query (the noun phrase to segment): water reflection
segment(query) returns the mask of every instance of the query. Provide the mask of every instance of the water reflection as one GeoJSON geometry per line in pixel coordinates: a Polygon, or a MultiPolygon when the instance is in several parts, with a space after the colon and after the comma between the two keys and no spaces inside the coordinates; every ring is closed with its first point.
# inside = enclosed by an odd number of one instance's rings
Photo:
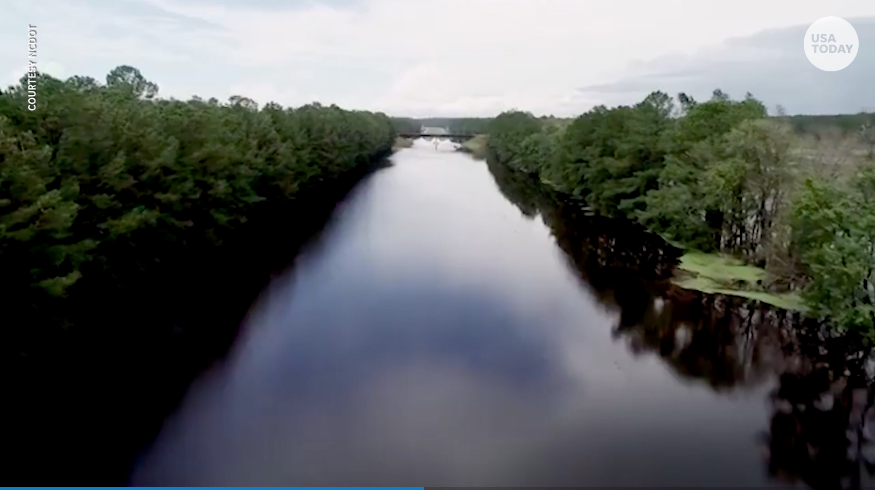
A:
{"type": "Polygon", "coordinates": [[[771,386],[777,375],[777,386],[769,392],[768,401],[771,411],[769,427],[760,437],[769,475],[774,482],[796,483],[800,481],[816,489],[858,488],[873,485],[870,476],[875,468],[875,416],[872,412],[873,398],[871,353],[859,338],[831,334],[800,315],[742,299],[683,290],[665,281],[680,252],[630,223],[589,216],[579,203],[547,191],[530,176],[515,173],[502,166],[492,163],[488,164],[503,194],[530,218],[540,214],[583,281],[594,289],[601,302],[622,312],[613,335],[638,356],[658,355],[681,379],[708,384],[714,391],[732,394],[760,386],[771,386]]]}
{"type": "Polygon", "coordinates": [[[680,252],[632,224],[591,216],[576,202],[545,193],[529,179],[457,154],[416,147],[397,153],[394,165],[357,188],[318,244],[266,292],[250,316],[248,328],[225,367],[195,386],[133,478],[132,483],[152,485],[262,485],[765,486],[778,482],[772,475],[786,474],[820,488],[833,488],[854,473],[839,461],[838,443],[865,407],[845,400],[862,377],[843,374],[863,372],[836,343],[811,351],[812,342],[790,327],[800,320],[787,313],[678,290],[667,282],[680,252]],[[828,362],[827,385],[814,382],[828,362]],[[824,409],[829,389],[836,391],[830,411],[824,409]],[[833,426],[811,414],[825,412],[833,426]]]}

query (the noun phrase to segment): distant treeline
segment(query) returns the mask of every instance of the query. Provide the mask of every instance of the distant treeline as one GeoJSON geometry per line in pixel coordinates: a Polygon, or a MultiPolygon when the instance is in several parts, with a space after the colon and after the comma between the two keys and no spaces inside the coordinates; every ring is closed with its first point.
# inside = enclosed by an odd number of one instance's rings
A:
{"type": "MultiPolygon", "coordinates": [[[[778,115],[773,117],[782,122],[786,122],[796,134],[818,137],[855,134],[875,126],[875,113],[862,112],[857,114],[817,115],[778,115]]],[[[418,132],[421,126],[444,127],[449,129],[453,132],[483,134],[488,132],[490,123],[494,118],[408,118],[392,117],[393,128],[402,133],[418,132]]],[[[553,116],[539,116],[538,119],[543,123],[561,126],[569,124],[574,118],[561,118],[553,116]]]]}
{"type": "Polygon", "coordinates": [[[102,83],[87,77],[73,77],[65,81],[39,74],[37,111],[28,110],[26,81],[0,92],[0,358],[4,379],[4,420],[14,425],[3,433],[15,456],[3,465],[7,484],[29,475],[22,483],[121,484],[136,451],[151,437],[195,373],[230,344],[250,303],[268,275],[266,257],[275,252],[291,260],[306,234],[312,233],[354,179],[391,151],[396,132],[388,115],[311,104],[293,110],[272,103],[260,108],[251,100],[237,95],[224,104],[215,99],[169,100],[156,98],[158,87],[130,66],[113,69],[102,83]]]}
{"type": "Polygon", "coordinates": [[[393,117],[392,122],[394,129],[400,133],[416,133],[420,132],[422,126],[437,127],[447,128],[451,133],[474,134],[482,134],[487,132],[489,125],[493,118],[425,118],[419,119],[411,118],[393,117]]]}
{"type": "Polygon", "coordinates": [[[847,135],[859,133],[875,126],[875,113],[861,112],[857,114],[823,115],[810,115],[776,116],[776,118],[790,125],[797,134],[803,135],[824,136],[836,132],[842,135],[847,135]]]}
{"type": "Polygon", "coordinates": [[[549,124],[527,113],[516,111],[500,114],[488,128],[489,158],[516,170],[536,175],[546,185],[584,199],[592,209],[602,214],[635,220],[676,243],[707,252],[725,252],[767,268],[771,290],[800,289],[812,315],[828,319],[838,327],[875,335],[875,151],[871,131],[850,133],[842,140],[800,138],[784,120],[768,117],[765,106],[751,95],[737,101],[717,89],[709,101],[699,102],[681,93],[676,99],[656,91],[635,106],[595,107],[567,125],[549,124]]]}

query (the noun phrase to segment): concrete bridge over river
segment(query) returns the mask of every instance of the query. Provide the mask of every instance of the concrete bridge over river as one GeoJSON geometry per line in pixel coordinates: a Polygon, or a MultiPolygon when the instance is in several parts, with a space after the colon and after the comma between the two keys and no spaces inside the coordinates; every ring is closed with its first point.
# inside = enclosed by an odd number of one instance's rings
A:
{"type": "Polygon", "coordinates": [[[434,139],[445,139],[459,143],[473,138],[477,134],[473,133],[453,132],[446,128],[422,126],[420,132],[404,132],[398,133],[398,137],[413,139],[421,138],[434,139]]]}

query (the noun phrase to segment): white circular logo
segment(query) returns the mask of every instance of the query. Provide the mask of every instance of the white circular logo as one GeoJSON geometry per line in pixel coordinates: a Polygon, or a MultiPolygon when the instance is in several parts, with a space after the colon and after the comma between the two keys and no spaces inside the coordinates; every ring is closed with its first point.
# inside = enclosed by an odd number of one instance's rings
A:
{"type": "Polygon", "coordinates": [[[807,29],[803,43],[804,51],[809,61],[816,67],[824,71],[839,71],[850,65],[855,58],[859,49],[859,39],[856,31],[850,23],[839,17],[830,16],[818,19],[807,29]]]}

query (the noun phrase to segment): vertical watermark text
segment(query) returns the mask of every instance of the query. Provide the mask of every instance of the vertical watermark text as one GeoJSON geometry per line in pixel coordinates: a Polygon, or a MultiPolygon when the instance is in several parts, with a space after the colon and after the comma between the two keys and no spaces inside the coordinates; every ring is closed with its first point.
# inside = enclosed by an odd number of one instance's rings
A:
{"type": "Polygon", "coordinates": [[[38,71],[37,68],[37,32],[36,25],[29,24],[28,33],[28,67],[27,76],[28,110],[35,111],[37,102],[37,85],[36,80],[38,71]]]}

